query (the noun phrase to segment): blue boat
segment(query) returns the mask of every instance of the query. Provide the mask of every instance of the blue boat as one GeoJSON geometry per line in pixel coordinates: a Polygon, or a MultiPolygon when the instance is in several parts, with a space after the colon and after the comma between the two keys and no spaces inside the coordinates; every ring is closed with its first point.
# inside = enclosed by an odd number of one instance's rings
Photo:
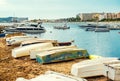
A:
{"type": "Polygon", "coordinates": [[[5,37],[6,34],[5,33],[1,33],[0,36],[1,37],[5,37]]]}

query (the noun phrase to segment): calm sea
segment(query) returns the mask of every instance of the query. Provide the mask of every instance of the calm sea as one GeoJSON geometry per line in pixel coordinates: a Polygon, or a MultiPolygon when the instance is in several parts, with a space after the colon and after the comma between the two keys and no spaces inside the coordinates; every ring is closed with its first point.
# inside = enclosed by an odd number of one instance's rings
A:
{"type": "Polygon", "coordinates": [[[52,27],[58,25],[63,25],[63,23],[43,23],[43,25],[46,29],[46,32],[41,34],[26,34],[32,36],[36,36],[40,38],[49,39],[53,39],[57,40],[61,42],[64,42],[74,40],[73,44],[79,47],[79,48],[83,48],[88,50],[89,54],[93,54],[107,57],[120,57],[120,34],[117,32],[120,32],[120,30],[112,30],[109,32],[95,32],[85,31],[85,30],[80,28],[78,25],[84,24],[86,23],[69,23],[66,25],[70,26],[70,29],[65,30],[61,30],[55,29],[52,27]]]}
{"type": "Polygon", "coordinates": [[[72,43],[80,48],[82,48],[87,49],[90,54],[92,54],[108,57],[120,57],[120,34],[117,32],[120,32],[120,30],[112,30],[109,32],[95,32],[85,31],[85,30],[80,28],[78,25],[84,24],[82,23],[68,23],[68,26],[70,26],[70,29],[65,30],[61,30],[55,29],[52,27],[58,25],[64,25],[60,23],[45,23],[42,25],[46,28],[46,32],[41,34],[27,34],[29,35],[36,36],[40,38],[49,39],[53,39],[57,40],[61,42],[64,42],[74,40],[74,43],[72,43]]]}

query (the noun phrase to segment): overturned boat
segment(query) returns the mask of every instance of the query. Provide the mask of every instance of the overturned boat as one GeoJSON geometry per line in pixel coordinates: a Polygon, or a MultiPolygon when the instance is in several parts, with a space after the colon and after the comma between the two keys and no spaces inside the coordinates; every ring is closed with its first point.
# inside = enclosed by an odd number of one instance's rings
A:
{"type": "Polygon", "coordinates": [[[53,47],[53,44],[51,43],[42,43],[38,44],[35,44],[21,47],[15,48],[12,50],[12,55],[14,58],[23,57],[21,56],[26,56],[30,55],[30,50],[41,49],[41,50],[47,48],[53,47]]]}
{"type": "Polygon", "coordinates": [[[105,76],[110,79],[114,81],[120,81],[120,61],[116,61],[118,62],[109,62],[104,64],[104,69],[105,67],[104,71],[105,69],[104,73],[104,77],[105,76]]]}
{"type": "Polygon", "coordinates": [[[58,50],[69,48],[77,48],[77,47],[72,45],[70,46],[59,46],[48,48],[44,49],[40,50],[42,49],[31,50],[30,53],[30,59],[36,59],[36,55],[45,51],[49,51],[58,50]]]}
{"type": "Polygon", "coordinates": [[[51,44],[56,45],[57,44],[57,40],[53,40],[43,39],[36,39],[38,38],[32,40],[28,40],[21,42],[21,46],[20,44],[21,47],[30,45],[34,44],[45,43],[53,43],[51,44]]]}
{"type": "Polygon", "coordinates": [[[64,74],[51,71],[47,71],[45,74],[38,76],[29,80],[27,79],[21,78],[17,78],[17,80],[15,81],[88,81],[85,79],[76,77],[67,75],[64,74]]]}
{"type": "Polygon", "coordinates": [[[71,72],[71,74],[77,77],[91,77],[104,75],[104,63],[108,62],[112,62],[119,61],[118,58],[99,58],[92,60],[88,60],[82,61],[78,63],[72,65],[71,72]]]}
{"type": "Polygon", "coordinates": [[[47,51],[42,52],[38,54],[36,54],[36,60],[40,63],[42,64],[47,63],[57,62],[71,60],[78,58],[87,58],[89,55],[87,51],[88,50],[77,48],[67,48],[63,49],[59,49],[47,51]]]}
{"type": "Polygon", "coordinates": [[[6,45],[14,45],[19,44],[20,46],[21,42],[28,40],[32,40],[37,39],[37,38],[26,36],[12,36],[14,37],[10,37],[6,38],[6,45]]]}

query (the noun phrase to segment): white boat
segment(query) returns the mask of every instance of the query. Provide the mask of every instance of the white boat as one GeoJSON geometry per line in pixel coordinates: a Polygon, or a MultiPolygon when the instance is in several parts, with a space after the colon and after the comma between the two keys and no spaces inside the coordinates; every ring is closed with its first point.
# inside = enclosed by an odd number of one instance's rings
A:
{"type": "Polygon", "coordinates": [[[57,62],[71,60],[79,58],[87,58],[89,55],[87,51],[87,50],[80,48],[82,49],[76,48],[67,48],[63,49],[59,49],[47,51],[42,52],[38,54],[36,54],[36,60],[40,63],[42,64],[47,63],[57,62]]]}
{"type": "Polygon", "coordinates": [[[36,59],[36,54],[38,54],[45,51],[50,51],[63,49],[70,48],[78,48],[75,46],[58,46],[54,47],[48,48],[41,50],[42,49],[31,50],[30,53],[30,59],[36,59]]]}
{"type": "Polygon", "coordinates": [[[71,74],[77,77],[87,77],[100,76],[104,74],[104,64],[103,63],[109,62],[118,61],[118,58],[96,58],[98,59],[88,60],[82,61],[78,63],[72,65],[71,72],[71,74]]]}
{"type": "Polygon", "coordinates": [[[68,27],[67,24],[62,25],[64,26],[54,26],[54,29],[70,29],[69,25],[68,27]]]}
{"type": "Polygon", "coordinates": [[[110,79],[116,81],[120,81],[120,61],[116,61],[118,62],[113,62],[105,63],[104,66],[105,70],[104,68],[105,72],[104,70],[104,76],[105,76],[110,79]]]}
{"type": "Polygon", "coordinates": [[[28,40],[21,42],[21,46],[20,44],[21,47],[24,46],[35,44],[42,43],[48,43],[48,42],[53,44],[57,44],[57,40],[53,40],[43,39],[34,39],[32,40],[28,40]]]}
{"type": "Polygon", "coordinates": [[[16,27],[9,27],[5,28],[5,31],[8,32],[17,32],[30,33],[44,33],[46,31],[44,27],[41,26],[41,24],[34,24],[24,23],[26,24],[21,24],[16,27]]]}
{"type": "Polygon", "coordinates": [[[107,32],[111,31],[107,28],[95,28],[95,30],[93,31],[98,32],[107,32]]]}
{"type": "Polygon", "coordinates": [[[10,37],[6,38],[6,45],[12,45],[21,44],[21,42],[28,40],[32,40],[37,39],[37,38],[26,36],[12,36],[14,37],[10,37]]]}
{"type": "Polygon", "coordinates": [[[12,55],[14,58],[23,57],[21,56],[26,56],[30,55],[30,50],[41,49],[41,50],[47,48],[53,47],[53,44],[51,43],[42,43],[38,44],[35,44],[21,47],[14,48],[12,51],[12,55]]]}
{"type": "Polygon", "coordinates": [[[51,71],[47,71],[46,73],[31,79],[17,78],[17,80],[15,81],[88,81],[85,79],[76,77],[67,75],[64,74],[51,71]]]}

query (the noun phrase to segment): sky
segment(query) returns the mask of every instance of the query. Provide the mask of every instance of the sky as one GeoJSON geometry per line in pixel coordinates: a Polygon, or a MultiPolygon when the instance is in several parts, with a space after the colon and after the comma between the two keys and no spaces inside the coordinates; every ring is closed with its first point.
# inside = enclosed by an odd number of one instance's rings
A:
{"type": "Polygon", "coordinates": [[[8,16],[17,17],[28,17],[30,19],[54,19],[63,18],[74,17],[79,13],[84,13],[101,12],[113,12],[117,13],[120,12],[120,0],[0,0],[0,17],[10,17],[8,16]]]}

